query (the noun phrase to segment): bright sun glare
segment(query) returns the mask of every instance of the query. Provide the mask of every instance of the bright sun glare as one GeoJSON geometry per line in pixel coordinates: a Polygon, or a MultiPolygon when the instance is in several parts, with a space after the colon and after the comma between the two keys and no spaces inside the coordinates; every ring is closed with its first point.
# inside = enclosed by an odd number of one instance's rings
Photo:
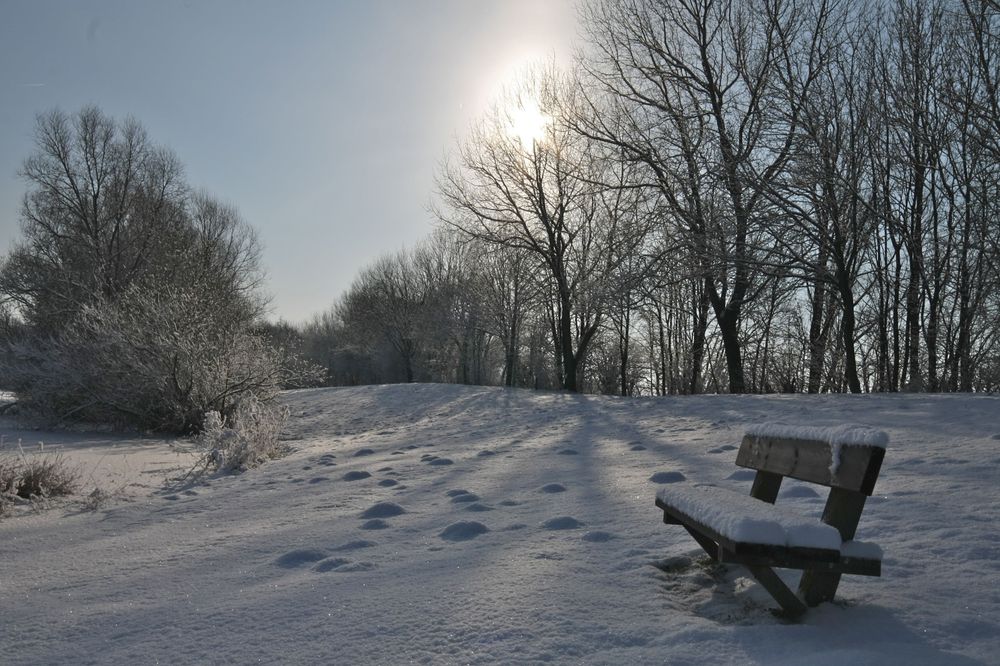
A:
{"type": "Polygon", "coordinates": [[[540,142],[545,138],[546,130],[551,121],[551,117],[544,113],[535,101],[522,102],[510,112],[510,126],[509,130],[512,137],[518,139],[525,150],[531,150],[535,142],[540,142]]]}

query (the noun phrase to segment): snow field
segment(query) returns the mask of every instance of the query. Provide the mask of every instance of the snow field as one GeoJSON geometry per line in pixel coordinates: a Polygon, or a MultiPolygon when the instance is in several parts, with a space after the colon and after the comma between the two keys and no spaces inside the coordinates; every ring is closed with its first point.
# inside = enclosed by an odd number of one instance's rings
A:
{"type": "MultiPolygon", "coordinates": [[[[284,433],[295,452],[254,472],[156,492],[91,514],[67,508],[0,521],[0,647],[24,663],[403,663],[697,663],[709,657],[720,663],[990,664],[1000,649],[1000,539],[995,528],[1000,510],[1000,399],[980,396],[709,396],[660,399],[622,399],[473,387],[410,385],[295,391],[284,397],[294,414],[284,433]],[[845,577],[836,602],[813,610],[797,625],[773,617],[771,599],[739,570],[708,564],[682,527],[664,525],[653,501],[658,489],[684,479],[749,492],[750,482],[734,464],[736,447],[748,423],[764,422],[829,426],[858,421],[888,431],[891,440],[879,480],[862,517],[858,538],[884,547],[883,578],[845,577]]],[[[786,480],[777,503],[818,517],[824,500],[813,486],[786,480]]]]}

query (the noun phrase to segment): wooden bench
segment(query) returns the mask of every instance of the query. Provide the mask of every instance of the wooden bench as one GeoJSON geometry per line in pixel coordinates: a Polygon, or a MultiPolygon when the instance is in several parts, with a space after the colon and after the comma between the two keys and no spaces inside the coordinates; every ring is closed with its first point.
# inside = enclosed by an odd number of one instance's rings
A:
{"type": "Polygon", "coordinates": [[[749,496],[713,486],[682,484],[666,486],[657,494],[656,505],[664,511],[664,523],[682,525],[716,562],[743,564],[783,609],[785,616],[798,617],[810,607],[834,598],[842,574],[880,576],[882,552],[878,545],[853,541],[867,496],[871,495],[880,470],[888,438],[883,432],[858,427],[810,428],[768,425],[752,427],[743,438],[735,464],[757,471],[749,496]],[[829,487],[829,495],[820,521],[774,505],[784,476],[829,487]],[[774,572],[773,567],[803,570],[796,594],[774,572]]]}

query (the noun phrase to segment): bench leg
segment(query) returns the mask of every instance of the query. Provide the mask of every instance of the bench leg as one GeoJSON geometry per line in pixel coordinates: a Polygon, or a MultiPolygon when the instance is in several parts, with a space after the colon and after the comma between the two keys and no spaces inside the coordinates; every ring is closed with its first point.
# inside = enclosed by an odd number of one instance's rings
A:
{"type": "Polygon", "coordinates": [[[802,615],[807,610],[807,606],[785,584],[770,567],[754,565],[745,565],[757,581],[766,589],[782,608],[786,616],[794,618],[802,615]]]}
{"type": "Polygon", "coordinates": [[[799,593],[809,607],[833,600],[840,582],[841,574],[807,570],[803,574],[799,584],[799,593]]]}

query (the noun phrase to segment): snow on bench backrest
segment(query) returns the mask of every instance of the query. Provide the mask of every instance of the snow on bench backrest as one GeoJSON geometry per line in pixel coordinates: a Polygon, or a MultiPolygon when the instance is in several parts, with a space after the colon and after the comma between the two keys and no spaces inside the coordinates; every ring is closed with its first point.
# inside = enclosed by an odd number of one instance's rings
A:
{"type": "Polygon", "coordinates": [[[888,439],[886,432],[860,426],[818,427],[803,427],[774,424],[763,424],[748,428],[735,462],[740,466],[773,473],[827,486],[840,488],[871,495],[880,469],[888,439]]]}

